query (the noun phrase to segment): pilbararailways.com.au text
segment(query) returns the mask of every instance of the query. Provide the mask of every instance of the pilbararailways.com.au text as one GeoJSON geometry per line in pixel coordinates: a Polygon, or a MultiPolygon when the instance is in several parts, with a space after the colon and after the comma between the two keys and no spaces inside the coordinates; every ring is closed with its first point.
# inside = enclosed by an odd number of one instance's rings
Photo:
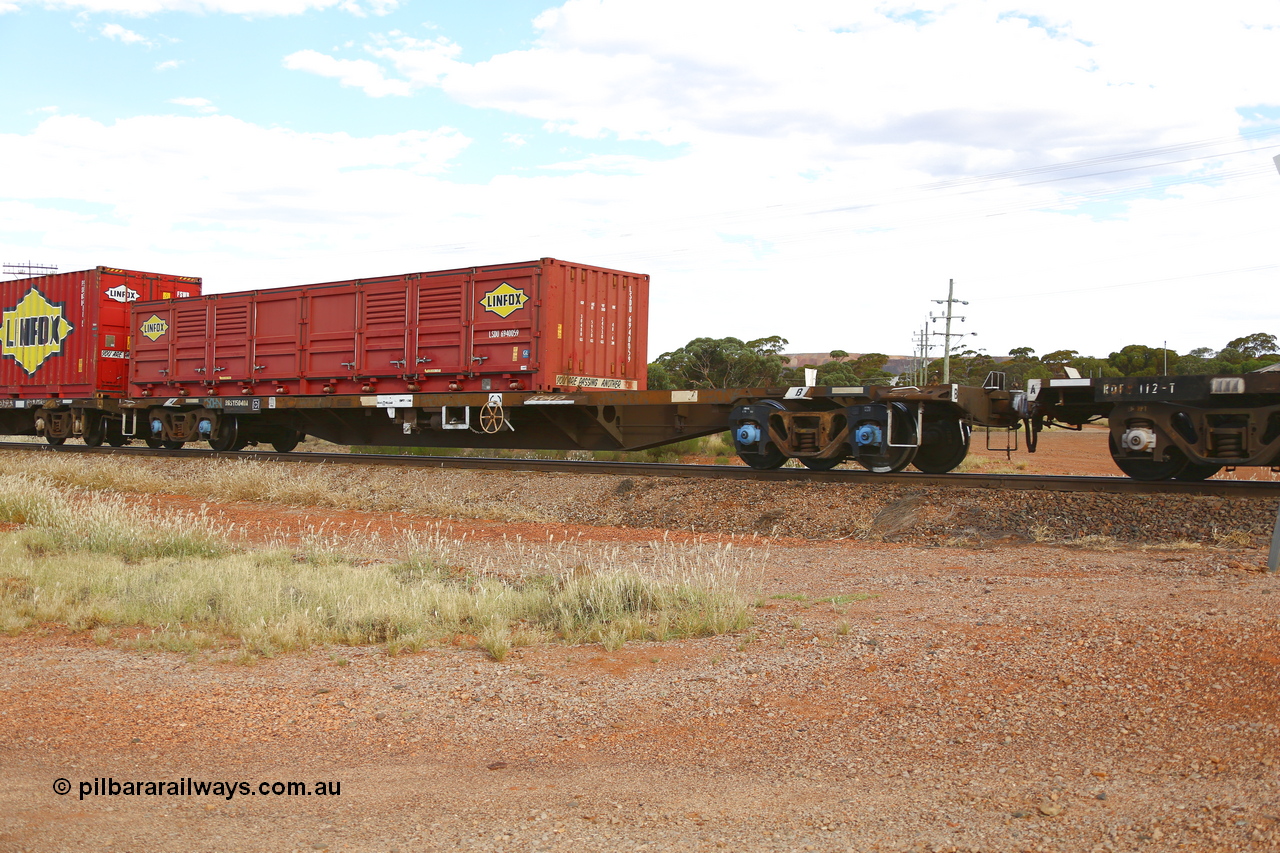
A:
{"type": "MultiPolygon", "coordinates": [[[[309,783],[301,781],[282,781],[253,783],[245,781],[214,781],[198,780],[188,777],[170,781],[142,780],[119,781],[110,777],[78,781],[79,800],[99,796],[217,796],[229,801],[238,796],[341,796],[341,782],[324,780],[309,783]]],[[[58,778],[53,783],[53,791],[62,796],[71,792],[72,784],[67,778],[58,778]]]]}

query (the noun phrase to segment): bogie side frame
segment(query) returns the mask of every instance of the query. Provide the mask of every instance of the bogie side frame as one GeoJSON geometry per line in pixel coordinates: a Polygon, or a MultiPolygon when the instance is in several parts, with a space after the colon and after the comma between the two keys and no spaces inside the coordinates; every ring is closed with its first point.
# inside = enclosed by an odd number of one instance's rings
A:
{"type": "Polygon", "coordinates": [[[1280,467],[1280,372],[1263,372],[1228,376],[1169,376],[1030,380],[1026,396],[1026,414],[1032,447],[1037,432],[1055,424],[1078,428],[1091,421],[1107,419],[1111,453],[1118,467],[1132,478],[1146,480],[1176,479],[1203,480],[1225,467],[1280,467]]]}

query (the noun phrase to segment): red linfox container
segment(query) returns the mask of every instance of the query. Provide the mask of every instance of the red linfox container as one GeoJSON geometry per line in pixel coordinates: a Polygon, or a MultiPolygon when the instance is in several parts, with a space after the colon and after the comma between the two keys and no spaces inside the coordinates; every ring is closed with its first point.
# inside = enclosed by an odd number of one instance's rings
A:
{"type": "Polygon", "coordinates": [[[100,266],[94,269],[0,282],[0,394],[8,398],[89,398],[100,395],[119,397],[128,391],[131,322],[128,305],[137,300],[159,300],[200,295],[201,278],[131,271],[100,266]]]}
{"type": "Polygon", "coordinates": [[[378,393],[576,389],[646,389],[648,276],[545,258],[535,261],[233,293],[133,306],[135,349],[132,379],[134,393],[145,396],[267,394],[378,393]]]}

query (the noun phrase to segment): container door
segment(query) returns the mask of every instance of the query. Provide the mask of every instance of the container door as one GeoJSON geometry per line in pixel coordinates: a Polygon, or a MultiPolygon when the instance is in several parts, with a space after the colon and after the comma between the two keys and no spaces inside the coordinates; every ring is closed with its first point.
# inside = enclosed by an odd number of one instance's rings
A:
{"type": "MultiPolygon", "coordinates": [[[[143,309],[133,315],[137,326],[131,331],[130,346],[134,381],[148,383],[167,383],[173,380],[176,374],[173,358],[175,348],[175,318],[174,306],[167,304],[144,305],[143,309]]],[[[106,331],[101,338],[104,345],[111,340],[112,334],[106,331]]],[[[203,335],[200,335],[200,363],[203,363],[203,335]]]]}
{"type": "Polygon", "coordinates": [[[455,272],[447,275],[425,276],[416,282],[416,344],[413,348],[416,372],[427,374],[464,374],[469,371],[470,357],[468,326],[470,319],[470,278],[467,273],[455,272]]]}
{"type": "Polygon", "coordinates": [[[206,373],[210,381],[252,381],[253,373],[250,357],[250,322],[251,294],[244,294],[221,298],[211,303],[212,332],[209,365],[206,373]]]}
{"type": "Polygon", "coordinates": [[[478,270],[473,281],[473,302],[475,309],[472,339],[473,372],[479,374],[496,374],[527,372],[532,362],[534,342],[535,316],[540,284],[540,267],[525,267],[505,270],[478,270]]]}
{"type": "MultiPolygon", "coordinates": [[[[210,362],[209,349],[209,323],[210,303],[203,301],[173,303],[171,321],[172,329],[169,333],[172,348],[173,368],[173,380],[181,382],[204,382],[208,377],[207,368],[210,362]]],[[[164,340],[164,332],[154,321],[148,337],[159,332],[161,336],[158,340],[164,340]]],[[[146,321],[150,318],[144,318],[142,333],[148,333],[146,321]]]]}
{"type": "Polygon", "coordinates": [[[353,376],[355,370],[357,346],[357,289],[349,285],[341,287],[307,289],[305,311],[304,377],[312,379],[336,379],[353,376]]]}
{"type": "MultiPolygon", "coordinates": [[[[108,391],[122,391],[126,382],[130,355],[130,304],[136,300],[156,298],[150,294],[149,281],[122,271],[105,271],[97,278],[96,287],[90,282],[88,298],[99,302],[99,311],[96,336],[91,345],[93,359],[96,363],[96,388],[108,391]]],[[[163,353],[165,363],[153,365],[154,370],[169,369],[167,353],[163,353]]],[[[152,352],[152,358],[160,354],[152,352]]]]}
{"type": "Polygon", "coordinates": [[[369,283],[362,286],[360,330],[363,342],[358,373],[365,377],[398,376],[417,372],[409,353],[410,327],[410,282],[399,278],[390,282],[369,283]]]}
{"type": "Polygon", "coordinates": [[[299,332],[301,321],[302,295],[294,289],[286,292],[261,291],[255,294],[254,327],[254,368],[259,381],[280,382],[298,378],[300,374],[299,353],[299,332]]]}

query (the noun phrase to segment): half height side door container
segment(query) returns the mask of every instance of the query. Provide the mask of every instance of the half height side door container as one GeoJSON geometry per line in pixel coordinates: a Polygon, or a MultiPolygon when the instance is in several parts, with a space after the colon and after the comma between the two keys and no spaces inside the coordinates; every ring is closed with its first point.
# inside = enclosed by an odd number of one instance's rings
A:
{"type": "Polygon", "coordinates": [[[648,276],[544,258],[536,261],[279,288],[134,306],[134,327],[163,320],[169,330],[161,336],[141,338],[133,378],[138,394],[193,396],[228,394],[408,393],[605,388],[640,391],[646,387],[648,276]]]}
{"type": "Polygon", "coordinates": [[[132,342],[129,306],[136,301],[198,296],[201,291],[201,278],[130,271],[100,266],[94,269],[0,282],[0,387],[0,396],[7,398],[89,398],[99,395],[118,397],[126,394],[132,342]]]}

